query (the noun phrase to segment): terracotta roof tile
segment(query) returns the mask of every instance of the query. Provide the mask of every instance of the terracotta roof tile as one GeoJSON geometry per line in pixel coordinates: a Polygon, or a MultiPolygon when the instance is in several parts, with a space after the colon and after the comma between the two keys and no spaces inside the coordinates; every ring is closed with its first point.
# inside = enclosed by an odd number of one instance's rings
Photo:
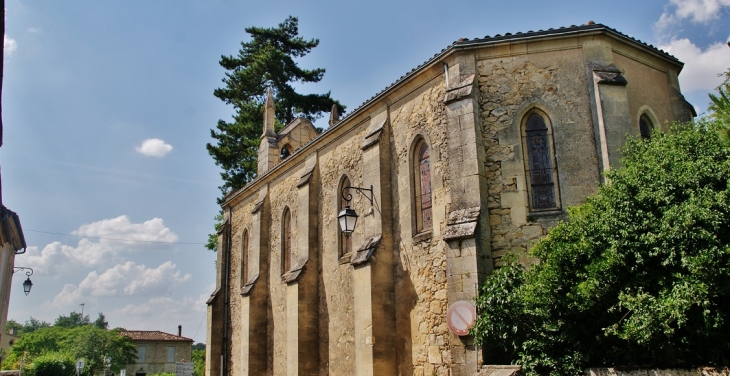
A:
{"type": "Polygon", "coordinates": [[[186,341],[193,342],[193,340],[189,338],[174,335],[159,331],[135,331],[124,331],[120,332],[120,335],[129,336],[132,340],[143,341],[186,341]]]}

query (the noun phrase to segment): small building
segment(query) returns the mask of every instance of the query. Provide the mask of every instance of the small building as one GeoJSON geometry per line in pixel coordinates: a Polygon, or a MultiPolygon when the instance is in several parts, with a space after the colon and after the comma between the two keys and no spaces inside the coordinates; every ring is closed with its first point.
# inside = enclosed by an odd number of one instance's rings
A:
{"type": "Polygon", "coordinates": [[[4,333],[4,334],[0,340],[0,349],[1,349],[3,353],[7,353],[10,349],[14,343],[16,341],[20,338],[17,334],[17,330],[18,329],[14,328],[13,329],[10,333],[4,333]]]}
{"type": "Polygon", "coordinates": [[[180,362],[192,362],[192,339],[181,336],[181,329],[179,326],[178,335],[174,335],[159,331],[124,331],[119,334],[131,337],[133,343],[137,346],[138,358],[136,363],[127,365],[126,370],[127,376],[144,376],[148,374],[165,373],[175,373],[175,363],[180,362]]]}

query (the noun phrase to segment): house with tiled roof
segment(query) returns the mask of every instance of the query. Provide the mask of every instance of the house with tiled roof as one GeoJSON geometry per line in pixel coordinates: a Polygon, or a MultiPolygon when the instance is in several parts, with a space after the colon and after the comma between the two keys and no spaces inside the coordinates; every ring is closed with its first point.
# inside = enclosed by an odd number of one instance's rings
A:
{"type": "Polygon", "coordinates": [[[193,340],[181,335],[182,326],[178,326],[178,334],[175,335],[159,331],[147,331],[131,330],[123,331],[119,334],[130,337],[137,348],[138,357],[136,363],[127,365],[125,373],[129,376],[144,376],[148,374],[165,373],[174,373],[175,369],[176,363],[192,362],[192,350],[193,340]]]}
{"type": "Polygon", "coordinates": [[[246,186],[227,195],[222,207],[225,222],[219,234],[216,288],[208,301],[206,375],[474,375],[501,361],[485,350],[491,344],[475,343],[467,331],[475,316],[473,304],[479,287],[508,251],[524,252],[559,221],[567,218],[567,207],[580,204],[602,184],[605,171],[620,164],[621,148],[629,136],[651,138],[653,130],[666,128],[668,123],[693,119],[694,111],[681,94],[678,77],[684,64],[667,53],[606,26],[590,22],[584,25],[457,40],[340,119],[334,112],[329,127],[317,135],[307,121],[299,118],[277,133],[274,128],[274,97],[268,94],[260,142],[257,177],[246,186]]]}

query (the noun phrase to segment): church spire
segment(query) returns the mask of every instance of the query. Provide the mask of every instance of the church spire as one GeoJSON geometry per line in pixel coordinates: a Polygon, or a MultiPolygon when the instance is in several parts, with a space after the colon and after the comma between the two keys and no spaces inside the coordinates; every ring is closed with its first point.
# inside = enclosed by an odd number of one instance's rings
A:
{"type": "Polygon", "coordinates": [[[340,118],[340,116],[336,104],[333,104],[332,107],[330,115],[329,124],[330,127],[339,122],[340,118]]]}
{"type": "Polygon", "coordinates": [[[275,134],[274,125],[275,114],[275,110],[273,94],[271,87],[269,87],[267,92],[267,96],[265,104],[264,115],[264,123],[263,132],[261,137],[264,137],[268,135],[275,134]]]}

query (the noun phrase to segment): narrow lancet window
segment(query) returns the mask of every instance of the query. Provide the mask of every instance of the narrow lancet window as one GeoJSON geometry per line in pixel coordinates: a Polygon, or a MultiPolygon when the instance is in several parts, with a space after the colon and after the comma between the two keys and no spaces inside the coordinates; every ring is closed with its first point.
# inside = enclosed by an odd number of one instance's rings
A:
{"type": "Polygon", "coordinates": [[[532,209],[548,209],[556,207],[555,192],[555,178],[550,147],[551,145],[548,129],[544,120],[540,115],[533,113],[528,118],[525,130],[525,134],[528,158],[528,175],[530,187],[532,209]]]}
{"type": "Polygon", "coordinates": [[[292,241],[291,230],[291,214],[290,209],[286,208],[283,215],[282,222],[282,238],[281,240],[282,244],[281,267],[281,271],[282,275],[288,272],[291,268],[292,241]]]}
{"type": "Polygon", "coordinates": [[[417,221],[416,225],[418,232],[429,231],[432,227],[432,206],[431,183],[430,155],[429,146],[423,140],[418,145],[416,149],[415,167],[416,167],[415,175],[416,179],[415,183],[416,193],[415,201],[417,211],[416,215],[417,221]]]}
{"type": "Polygon", "coordinates": [[[242,236],[241,253],[241,271],[240,286],[242,289],[248,280],[248,262],[249,264],[248,256],[249,238],[247,229],[245,229],[242,236]]]}

